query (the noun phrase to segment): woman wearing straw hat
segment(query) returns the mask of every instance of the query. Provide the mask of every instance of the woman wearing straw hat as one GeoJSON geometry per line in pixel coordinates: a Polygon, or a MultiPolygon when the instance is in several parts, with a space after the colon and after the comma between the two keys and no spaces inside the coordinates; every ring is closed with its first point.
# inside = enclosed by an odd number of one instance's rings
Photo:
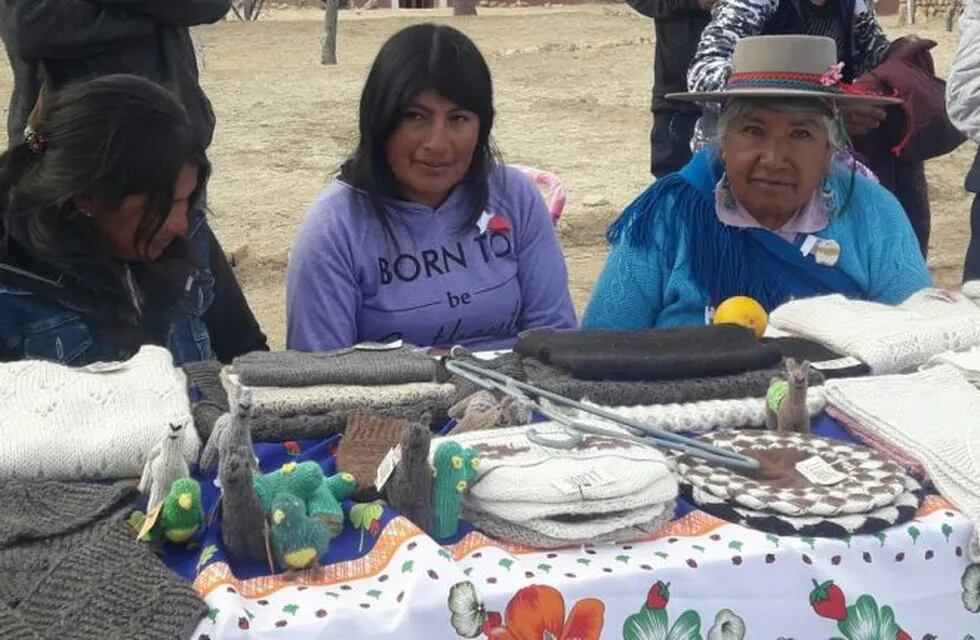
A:
{"type": "Polygon", "coordinates": [[[741,39],[734,52],[734,71],[722,91],[672,95],[678,99],[720,104],[719,142],[702,150],[679,172],[657,181],[629,205],[607,232],[612,249],[586,312],[582,326],[600,328],[645,328],[703,324],[711,309],[731,296],[744,295],[757,299],[768,311],[791,298],[833,293],[894,304],[930,283],[930,278],[907,218],[895,198],[883,188],[835,159],[835,151],[842,143],[840,108],[853,105],[886,105],[895,99],[844,92],[833,39],[813,36],[764,36],[741,39]]]}

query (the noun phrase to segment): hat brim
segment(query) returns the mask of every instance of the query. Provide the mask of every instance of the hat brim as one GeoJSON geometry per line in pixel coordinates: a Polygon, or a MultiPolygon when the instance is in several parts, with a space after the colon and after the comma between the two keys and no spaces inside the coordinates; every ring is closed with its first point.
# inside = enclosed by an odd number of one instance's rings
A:
{"type": "Polygon", "coordinates": [[[775,98],[811,98],[832,101],[842,105],[895,105],[903,102],[900,98],[846,93],[830,94],[823,92],[792,89],[764,88],[746,88],[712,92],[687,92],[667,94],[666,98],[670,100],[693,102],[715,102],[720,103],[735,98],[743,97],[750,98],[770,97],[775,98]]]}

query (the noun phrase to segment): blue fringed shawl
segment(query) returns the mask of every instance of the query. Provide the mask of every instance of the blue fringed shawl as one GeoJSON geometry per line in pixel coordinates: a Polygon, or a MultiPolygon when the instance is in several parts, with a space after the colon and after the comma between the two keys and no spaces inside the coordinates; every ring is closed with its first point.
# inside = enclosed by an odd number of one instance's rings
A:
{"type": "Polygon", "coordinates": [[[657,180],[628,206],[607,231],[607,238],[612,245],[624,241],[634,246],[651,247],[656,241],[654,236],[658,216],[674,216],[673,224],[663,225],[674,234],[661,244],[664,250],[671,250],[670,244],[686,238],[693,263],[691,270],[695,283],[714,306],[734,295],[745,295],[758,300],[768,312],[792,298],[839,293],[851,298],[865,298],[867,294],[852,278],[837,267],[818,265],[812,255],[804,257],[797,244],[788,242],[769,230],[730,227],[722,223],[716,215],[714,190],[723,173],[722,165],[714,162],[714,149],[699,151],[681,171],[657,180]],[[669,194],[673,194],[673,203],[667,211],[660,200],[669,194]]]}

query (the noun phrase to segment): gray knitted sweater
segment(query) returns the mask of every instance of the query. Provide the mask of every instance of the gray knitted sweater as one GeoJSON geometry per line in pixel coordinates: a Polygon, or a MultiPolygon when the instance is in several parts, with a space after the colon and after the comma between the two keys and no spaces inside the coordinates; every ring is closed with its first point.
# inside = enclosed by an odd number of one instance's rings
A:
{"type": "Polygon", "coordinates": [[[165,640],[189,637],[207,608],[188,584],[169,571],[154,555],[150,548],[129,535],[120,519],[138,496],[133,487],[101,484],[70,484],[48,481],[3,480],[0,484],[0,615],[0,638],[32,640],[70,638],[74,640],[147,638],[165,640]]]}

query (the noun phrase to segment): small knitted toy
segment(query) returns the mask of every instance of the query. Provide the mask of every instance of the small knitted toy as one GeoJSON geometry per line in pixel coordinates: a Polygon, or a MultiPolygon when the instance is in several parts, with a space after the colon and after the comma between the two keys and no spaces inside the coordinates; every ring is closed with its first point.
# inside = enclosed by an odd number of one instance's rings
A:
{"type": "Polygon", "coordinates": [[[451,430],[453,434],[471,431],[526,424],[531,420],[530,406],[517,400],[512,396],[506,395],[500,401],[488,390],[480,390],[461,401],[449,409],[449,417],[456,419],[458,424],[451,430]]]}
{"type": "Polygon", "coordinates": [[[414,423],[408,427],[403,437],[401,447],[401,457],[385,487],[389,503],[403,516],[413,522],[426,533],[432,532],[432,472],[428,461],[431,439],[431,432],[425,425],[414,423]]]}
{"type": "Polygon", "coordinates": [[[332,537],[337,537],[342,532],[344,521],[344,515],[341,503],[353,494],[357,486],[353,475],[346,473],[339,473],[325,478],[307,502],[307,510],[309,515],[317,517],[327,525],[332,537]]]}
{"type": "Polygon", "coordinates": [[[148,514],[161,502],[170,489],[172,483],[177,479],[188,477],[190,473],[184,455],[184,444],[186,425],[170,423],[167,434],[161,442],[153,447],[148,454],[138,487],[140,492],[149,496],[147,510],[148,514]]]}
{"type": "Polygon", "coordinates": [[[785,362],[786,372],[786,379],[772,378],[766,399],[766,424],[768,429],[787,432],[810,433],[810,421],[807,406],[807,394],[810,363],[805,361],[798,364],[793,358],[787,358],[785,362]]]}
{"type": "MultiPolygon", "coordinates": [[[[235,447],[226,449],[223,445],[220,455],[218,473],[221,486],[222,538],[227,554],[234,559],[263,560],[266,556],[266,530],[267,524],[265,512],[253,485],[253,472],[254,458],[252,450],[235,447]]],[[[228,439],[223,444],[227,445],[228,439]]]]}
{"type": "Polygon", "coordinates": [[[270,533],[272,550],[277,563],[288,570],[293,571],[304,569],[317,563],[319,557],[325,553],[329,546],[330,536],[325,524],[316,518],[307,516],[303,501],[296,496],[288,493],[281,493],[273,500],[271,515],[272,524],[270,533]]]}
{"type": "MultiPolygon", "coordinates": [[[[201,489],[199,483],[190,477],[176,479],[164,499],[161,511],[149,532],[145,535],[144,539],[153,542],[164,538],[173,543],[185,543],[199,531],[204,517],[201,499],[201,489]]],[[[146,516],[138,511],[130,520],[135,529],[142,528],[146,516]]]]}
{"type": "MultiPolygon", "coordinates": [[[[216,420],[210,437],[201,455],[199,465],[202,471],[206,471],[213,467],[217,457],[224,451],[235,449],[252,452],[253,446],[248,419],[251,409],[252,399],[251,390],[246,388],[240,391],[230,413],[223,414],[216,420]]],[[[253,454],[249,456],[251,469],[256,472],[258,468],[253,454]]]]}
{"type": "Polygon", "coordinates": [[[198,482],[189,477],[179,479],[173,482],[165,500],[159,523],[164,535],[170,542],[183,543],[187,541],[198,532],[204,517],[201,499],[201,488],[198,482]]]}
{"type": "Polygon", "coordinates": [[[432,493],[433,515],[433,534],[435,538],[446,538],[455,535],[458,529],[461,495],[469,489],[475,479],[479,464],[478,453],[475,449],[465,448],[457,442],[449,441],[439,445],[433,456],[434,477],[432,493]]]}
{"type": "Polygon", "coordinates": [[[262,475],[254,475],[253,486],[265,512],[270,514],[275,498],[283,493],[288,493],[300,499],[305,506],[307,515],[318,518],[326,525],[333,536],[339,535],[343,527],[343,513],[341,502],[351,494],[355,486],[354,478],[349,474],[336,474],[326,479],[318,463],[311,461],[306,461],[301,463],[289,462],[277,471],[262,475]]]}

